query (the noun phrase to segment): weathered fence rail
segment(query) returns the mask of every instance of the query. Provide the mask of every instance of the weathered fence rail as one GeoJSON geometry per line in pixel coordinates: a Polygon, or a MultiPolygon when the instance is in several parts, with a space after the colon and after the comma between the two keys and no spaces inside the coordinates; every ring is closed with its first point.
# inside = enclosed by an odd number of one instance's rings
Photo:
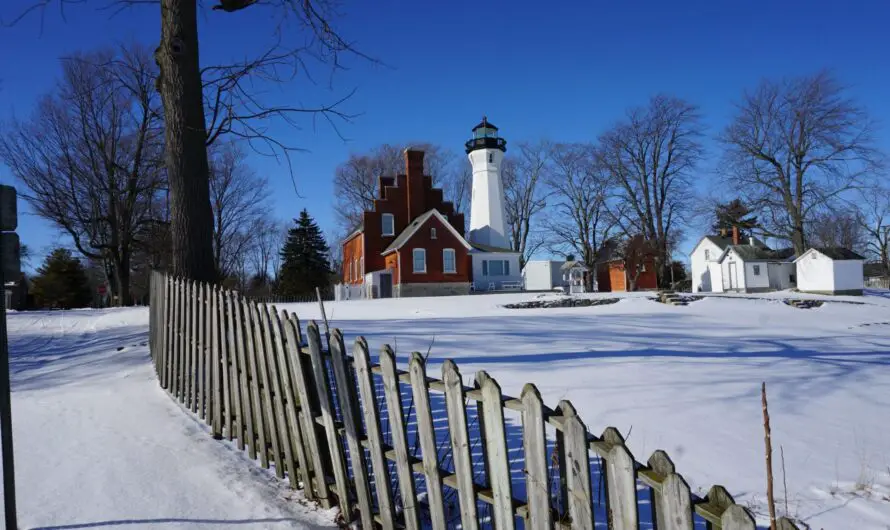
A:
{"type": "MultiPolygon", "coordinates": [[[[210,426],[213,436],[235,441],[239,448],[326,508],[337,505],[347,521],[358,520],[363,528],[504,529],[594,528],[680,530],[754,530],[753,516],[721,486],[713,486],[704,499],[693,496],[666,452],[656,451],[645,464],[636,461],[618,430],[609,427],[599,436],[592,435],[568,400],[553,409],[546,406],[534,384],[526,384],[519,398],[503,395],[499,384],[485,372],[477,373],[473,387],[466,386],[456,364],[448,360],[442,367],[442,380],[428,376],[423,355],[412,353],[406,370],[398,369],[394,350],[384,345],[375,364],[366,341],[358,337],[349,356],[340,330],[323,333],[313,321],[303,329],[298,317],[219,288],[173,278],[157,272],[152,275],[150,314],[150,350],[161,386],[210,426]]],[[[784,518],[777,528],[787,530],[797,528],[784,518]]]]}

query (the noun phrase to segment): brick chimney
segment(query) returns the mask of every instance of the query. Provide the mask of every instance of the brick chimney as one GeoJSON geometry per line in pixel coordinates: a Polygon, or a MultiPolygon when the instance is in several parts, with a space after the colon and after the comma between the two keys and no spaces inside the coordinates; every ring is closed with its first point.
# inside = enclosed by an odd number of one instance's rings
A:
{"type": "Polygon", "coordinates": [[[425,212],[425,196],[423,170],[424,152],[410,147],[405,150],[405,154],[407,183],[408,221],[409,223],[425,212]]]}
{"type": "Polygon", "coordinates": [[[733,225],[732,230],[732,244],[735,245],[739,245],[740,243],[740,237],[738,227],[735,225],[733,225]]]}

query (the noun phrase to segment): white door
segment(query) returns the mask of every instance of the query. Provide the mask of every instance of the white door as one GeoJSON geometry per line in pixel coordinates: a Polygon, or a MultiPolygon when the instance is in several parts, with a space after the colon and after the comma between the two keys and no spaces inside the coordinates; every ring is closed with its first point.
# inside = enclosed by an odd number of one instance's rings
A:
{"type": "Polygon", "coordinates": [[[739,288],[736,264],[735,262],[729,262],[728,265],[729,287],[730,290],[739,288]]]}

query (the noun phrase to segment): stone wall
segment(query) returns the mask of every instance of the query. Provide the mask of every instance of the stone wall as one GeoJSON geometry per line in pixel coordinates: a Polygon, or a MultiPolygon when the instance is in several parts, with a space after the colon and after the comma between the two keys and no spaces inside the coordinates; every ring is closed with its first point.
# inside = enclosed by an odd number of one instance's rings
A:
{"type": "Polygon", "coordinates": [[[464,283],[450,282],[448,283],[421,283],[401,284],[393,286],[393,297],[447,296],[466,295],[470,293],[470,283],[464,283]]]}

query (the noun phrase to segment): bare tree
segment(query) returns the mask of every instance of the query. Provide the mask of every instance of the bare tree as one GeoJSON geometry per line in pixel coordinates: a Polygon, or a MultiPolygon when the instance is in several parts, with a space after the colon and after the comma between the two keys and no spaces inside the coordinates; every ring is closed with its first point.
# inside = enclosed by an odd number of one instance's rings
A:
{"type": "Polygon", "coordinates": [[[517,148],[518,153],[507,157],[502,171],[505,197],[505,210],[511,245],[514,250],[520,252],[521,268],[535,252],[545,244],[544,236],[539,232],[535,233],[533,221],[546,205],[543,190],[543,183],[550,153],[550,145],[546,142],[519,144],[517,148]]]}
{"type": "Polygon", "coordinates": [[[648,262],[658,259],[660,255],[657,245],[652,242],[645,239],[641,234],[623,238],[615,244],[615,249],[614,256],[621,259],[625,272],[628,285],[627,286],[627,291],[636,291],[639,277],[648,262]]]}
{"type": "Polygon", "coordinates": [[[251,245],[249,256],[252,276],[262,278],[270,285],[273,278],[277,278],[280,267],[280,252],[283,246],[286,231],[280,223],[267,217],[257,219],[251,230],[251,245]]]}
{"type": "Polygon", "coordinates": [[[164,188],[162,125],[156,95],[152,87],[156,70],[148,52],[138,47],[76,55],[64,60],[62,78],[51,94],[43,98],[29,122],[13,121],[0,139],[0,157],[29,190],[25,198],[39,215],[49,220],[71,237],[75,247],[84,257],[104,262],[119,303],[127,303],[129,299],[131,259],[142,235],[157,222],[155,207],[164,188]]]}
{"type": "MultiPolygon", "coordinates": [[[[337,69],[341,68],[341,57],[348,54],[370,59],[354,49],[333,27],[332,22],[339,17],[334,0],[221,0],[212,10],[228,14],[247,9],[256,10],[267,9],[276,25],[269,30],[273,43],[255,58],[202,71],[199,66],[198,0],[106,0],[104,7],[121,9],[140,4],[158,5],[160,9],[160,43],[154,53],[159,72],[155,85],[161,96],[164,112],[166,169],[170,186],[171,232],[174,273],[197,280],[212,281],[216,279],[212,248],[213,216],[210,204],[210,168],[206,147],[223,133],[249,140],[252,146],[272,147],[285,156],[295,148],[278,141],[270,132],[269,121],[278,119],[291,126],[300,113],[324,117],[330,121],[332,117],[348,117],[334,109],[336,105],[313,108],[267,105],[259,96],[251,81],[283,81],[282,66],[286,63],[292,66],[291,79],[299,72],[310,79],[308,64],[312,61],[337,69]]],[[[13,19],[13,25],[29,13],[42,11],[54,3],[63,7],[83,0],[35,0],[32,5],[13,19]]],[[[244,49],[243,43],[237,45],[237,53],[244,49]]]]}
{"type": "Polygon", "coordinates": [[[822,72],[814,75],[777,81],[764,80],[753,92],[746,93],[739,104],[736,116],[720,137],[724,150],[722,171],[726,180],[759,215],[765,235],[790,241],[797,254],[804,253],[808,244],[807,225],[814,215],[850,191],[862,186],[873,171],[878,157],[873,145],[871,121],[863,108],[845,94],[845,89],[828,73],[822,72]]]}
{"type": "Polygon", "coordinates": [[[821,247],[839,247],[861,252],[865,244],[865,233],[861,221],[861,212],[844,209],[830,209],[815,214],[808,225],[809,239],[813,245],[821,247]]]}
{"type": "MultiPolygon", "coordinates": [[[[684,223],[693,198],[691,177],[694,170],[702,155],[700,140],[703,130],[698,109],[695,105],[674,97],[659,95],[652,98],[646,106],[630,109],[626,118],[600,137],[599,160],[618,189],[620,204],[616,218],[628,238],[640,234],[658,250],[658,269],[669,266],[669,249],[671,236],[684,223]]],[[[663,279],[663,271],[659,269],[659,277],[663,279]]]]}
{"type": "Polygon", "coordinates": [[[860,209],[859,222],[862,229],[865,233],[865,248],[867,253],[877,258],[881,264],[883,276],[890,277],[890,190],[886,187],[864,189],[860,196],[860,209]]]}
{"type": "Polygon", "coordinates": [[[596,267],[597,252],[615,228],[615,221],[609,210],[609,179],[602,167],[596,164],[592,146],[585,144],[555,144],[550,150],[550,166],[546,173],[546,183],[550,193],[548,197],[548,215],[543,225],[549,234],[550,249],[555,252],[573,253],[593,272],[596,267]]]}
{"type": "Polygon", "coordinates": [[[214,262],[220,275],[224,277],[233,274],[242,254],[248,251],[252,238],[256,236],[252,231],[258,221],[268,214],[270,192],[267,179],[256,174],[246,163],[246,154],[239,143],[230,141],[212,146],[210,194],[214,225],[213,240],[214,262]]]}

